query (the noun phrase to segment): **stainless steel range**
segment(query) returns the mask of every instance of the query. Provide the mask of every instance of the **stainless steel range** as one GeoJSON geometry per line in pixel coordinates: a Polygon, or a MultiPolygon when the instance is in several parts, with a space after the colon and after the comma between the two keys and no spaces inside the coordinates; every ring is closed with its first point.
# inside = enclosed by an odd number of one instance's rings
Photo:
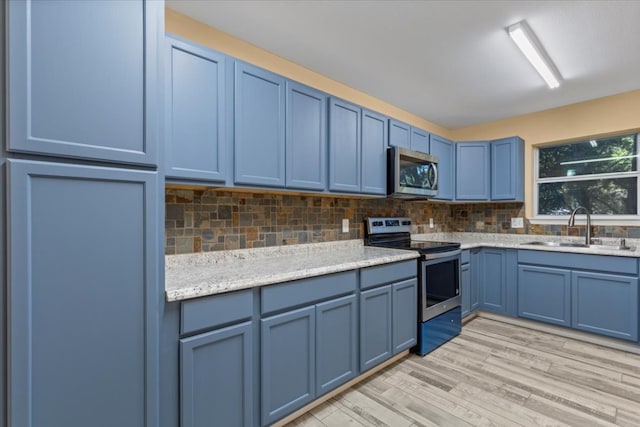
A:
{"type": "Polygon", "coordinates": [[[418,264],[418,344],[414,350],[419,354],[424,355],[460,333],[461,327],[460,264],[461,249],[459,243],[435,241],[413,241],[410,234],[412,222],[410,218],[366,218],[366,245],[419,251],[421,255],[418,264]]]}

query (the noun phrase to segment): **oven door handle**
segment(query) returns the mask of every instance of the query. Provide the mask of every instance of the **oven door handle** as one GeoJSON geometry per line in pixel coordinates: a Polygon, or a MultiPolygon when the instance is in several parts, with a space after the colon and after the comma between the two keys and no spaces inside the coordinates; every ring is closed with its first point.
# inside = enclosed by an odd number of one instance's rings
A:
{"type": "Polygon", "coordinates": [[[461,254],[462,250],[458,249],[453,251],[448,251],[439,253],[435,253],[425,254],[424,259],[427,260],[432,260],[451,257],[454,257],[461,254]]]}

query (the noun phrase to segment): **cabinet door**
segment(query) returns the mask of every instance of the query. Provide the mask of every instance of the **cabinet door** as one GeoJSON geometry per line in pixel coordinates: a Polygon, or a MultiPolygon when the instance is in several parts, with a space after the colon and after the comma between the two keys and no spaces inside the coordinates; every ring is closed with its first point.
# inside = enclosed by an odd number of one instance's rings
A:
{"type": "Polygon", "coordinates": [[[391,119],[389,121],[389,146],[399,147],[409,149],[411,148],[411,126],[405,123],[395,120],[391,119]]]}
{"type": "Polygon", "coordinates": [[[326,135],[327,97],[324,93],[287,80],[286,125],[286,187],[310,190],[325,190],[327,186],[326,175],[327,142],[326,135]]]}
{"type": "Polygon", "coordinates": [[[386,194],[387,144],[387,125],[388,119],[384,116],[363,109],[362,117],[362,192],[369,194],[378,194],[382,195],[386,194]]]}
{"type": "Polygon", "coordinates": [[[412,150],[424,153],[429,153],[429,133],[421,129],[411,127],[410,141],[411,149],[412,150]]]}
{"type": "Polygon", "coordinates": [[[329,186],[330,190],[349,192],[360,192],[361,188],[361,113],[360,108],[352,104],[332,98],[330,102],[330,133],[329,154],[330,158],[329,171],[329,186]]]}
{"type": "Polygon", "coordinates": [[[392,301],[393,305],[392,309],[393,317],[392,337],[393,341],[393,355],[412,347],[417,343],[417,325],[418,321],[417,310],[418,303],[417,290],[417,280],[416,278],[393,284],[392,287],[392,301]]]}
{"type": "Polygon", "coordinates": [[[524,162],[523,141],[517,137],[491,141],[491,200],[504,200],[523,201],[524,195],[524,162]]]}
{"type": "Polygon", "coordinates": [[[360,297],[360,370],[362,372],[382,362],[390,357],[392,353],[392,299],[391,286],[389,285],[361,292],[360,297]]]}
{"type": "Polygon", "coordinates": [[[261,400],[262,424],[267,425],[307,404],[315,398],[315,306],[312,306],[261,319],[261,400]]]}
{"type": "Polygon", "coordinates": [[[192,45],[167,36],[167,86],[166,95],[167,99],[166,140],[166,173],[167,177],[203,180],[217,182],[225,182],[227,169],[226,164],[225,98],[225,58],[222,54],[192,45]]]}
{"type": "Polygon", "coordinates": [[[461,267],[461,302],[462,316],[464,317],[471,313],[471,273],[469,264],[462,264],[461,267]]]}
{"type": "Polygon", "coordinates": [[[469,265],[471,278],[470,283],[470,310],[472,312],[480,308],[480,289],[482,266],[482,250],[477,248],[475,249],[471,249],[470,254],[470,261],[469,265]]]}
{"type": "Polygon", "coordinates": [[[11,426],[157,426],[158,354],[158,320],[155,308],[161,297],[158,284],[156,250],[160,242],[157,236],[157,174],[97,167],[14,160],[9,160],[8,247],[9,360],[7,371],[9,381],[8,398],[12,405],[9,422],[11,426]]]}
{"type": "Polygon", "coordinates": [[[482,249],[482,273],[480,286],[481,294],[481,304],[483,309],[502,313],[506,312],[506,303],[507,299],[506,290],[506,254],[504,250],[486,249],[482,249]]]}
{"type": "Polygon", "coordinates": [[[572,298],[572,326],[577,329],[595,333],[633,341],[638,341],[638,311],[639,307],[638,290],[638,278],[607,274],[573,271],[571,276],[572,298]]]}
{"type": "Polygon", "coordinates": [[[571,286],[571,275],[569,270],[536,266],[520,265],[518,269],[518,316],[563,326],[570,326],[571,316],[571,302],[570,298],[571,286]]]}
{"type": "Polygon", "coordinates": [[[455,148],[454,143],[439,136],[430,134],[430,144],[429,153],[438,158],[438,195],[433,199],[446,200],[453,200],[455,189],[454,185],[455,173],[455,148]]]}
{"type": "Polygon", "coordinates": [[[456,144],[456,200],[489,200],[490,194],[490,146],[488,142],[460,142],[456,144]]]}
{"type": "Polygon", "coordinates": [[[316,347],[317,351],[316,360],[316,395],[319,396],[355,377],[357,373],[357,308],[355,294],[316,305],[316,347]]]}
{"type": "Polygon", "coordinates": [[[235,97],[234,101],[235,119],[234,153],[235,183],[240,184],[280,187],[285,186],[285,78],[264,70],[238,61],[235,65],[235,97]]]}
{"type": "Polygon", "coordinates": [[[8,78],[9,128],[8,150],[78,158],[150,165],[156,165],[159,131],[161,81],[158,77],[161,44],[164,33],[163,5],[159,2],[137,0],[122,2],[30,1],[8,1],[8,54],[10,58],[8,78]]]}
{"type": "Polygon", "coordinates": [[[249,427],[253,426],[252,341],[252,325],[250,321],[241,324],[180,340],[180,390],[181,426],[186,427],[210,426],[214,424],[249,427]]]}

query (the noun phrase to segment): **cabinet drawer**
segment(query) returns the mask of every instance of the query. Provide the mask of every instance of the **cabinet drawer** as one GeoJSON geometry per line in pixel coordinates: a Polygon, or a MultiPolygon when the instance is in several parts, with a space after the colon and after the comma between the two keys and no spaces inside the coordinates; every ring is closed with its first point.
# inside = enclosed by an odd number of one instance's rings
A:
{"type": "Polygon", "coordinates": [[[214,328],[219,326],[250,319],[253,312],[253,301],[252,290],[217,295],[195,299],[182,303],[181,312],[181,335],[188,334],[197,331],[214,328]]]}
{"type": "Polygon", "coordinates": [[[518,250],[518,264],[532,264],[571,269],[592,270],[596,270],[600,272],[613,272],[619,274],[629,274],[634,275],[638,274],[638,262],[636,258],[628,257],[568,253],[547,251],[525,250],[518,250]]]}
{"type": "Polygon", "coordinates": [[[417,260],[409,260],[400,262],[370,267],[361,270],[360,289],[366,289],[385,284],[417,276],[417,260]]]}
{"type": "Polygon", "coordinates": [[[470,250],[463,250],[461,253],[461,264],[468,264],[470,261],[470,250]]]}
{"type": "Polygon", "coordinates": [[[268,286],[262,289],[262,301],[261,314],[264,315],[285,309],[292,308],[303,305],[354,292],[356,290],[357,276],[356,269],[344,272],[305,279],[268,286]]]}

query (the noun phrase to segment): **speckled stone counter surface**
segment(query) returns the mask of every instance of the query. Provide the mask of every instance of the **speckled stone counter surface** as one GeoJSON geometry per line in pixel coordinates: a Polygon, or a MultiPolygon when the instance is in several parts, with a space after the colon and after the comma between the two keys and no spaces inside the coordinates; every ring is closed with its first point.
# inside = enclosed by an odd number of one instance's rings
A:
{"type": "Polygon", "coordinates": [[[345,241],[260,248],[178,255],[166,255],[165,260],[165,286],[166,300],[170,302],[261,286],[382,264],[417,258],[417,252],[363,246],[362,239],[345,241]]]}
{"type": "Polygon", "coordinates": [[[529,245],[530,242],[543,241],[585,243],[585,237],[554,236],[550,235],[522,235],[491,233],[479,233],[456,232],[450,233],[412,234],[412,240],[431,240],[459,242],[462,249],[466,249],[478,247],[489,247],[536,250],[572,253],[634,257],[640,257],[640,239],[626,239],[626,245],[634,248],[634,250],[621,250],[615,249],[620,242],[620,238],[599,238],[595,235],[594,240],[600,245],[608,245],[612,248],[556,247],[529,245]]]}

